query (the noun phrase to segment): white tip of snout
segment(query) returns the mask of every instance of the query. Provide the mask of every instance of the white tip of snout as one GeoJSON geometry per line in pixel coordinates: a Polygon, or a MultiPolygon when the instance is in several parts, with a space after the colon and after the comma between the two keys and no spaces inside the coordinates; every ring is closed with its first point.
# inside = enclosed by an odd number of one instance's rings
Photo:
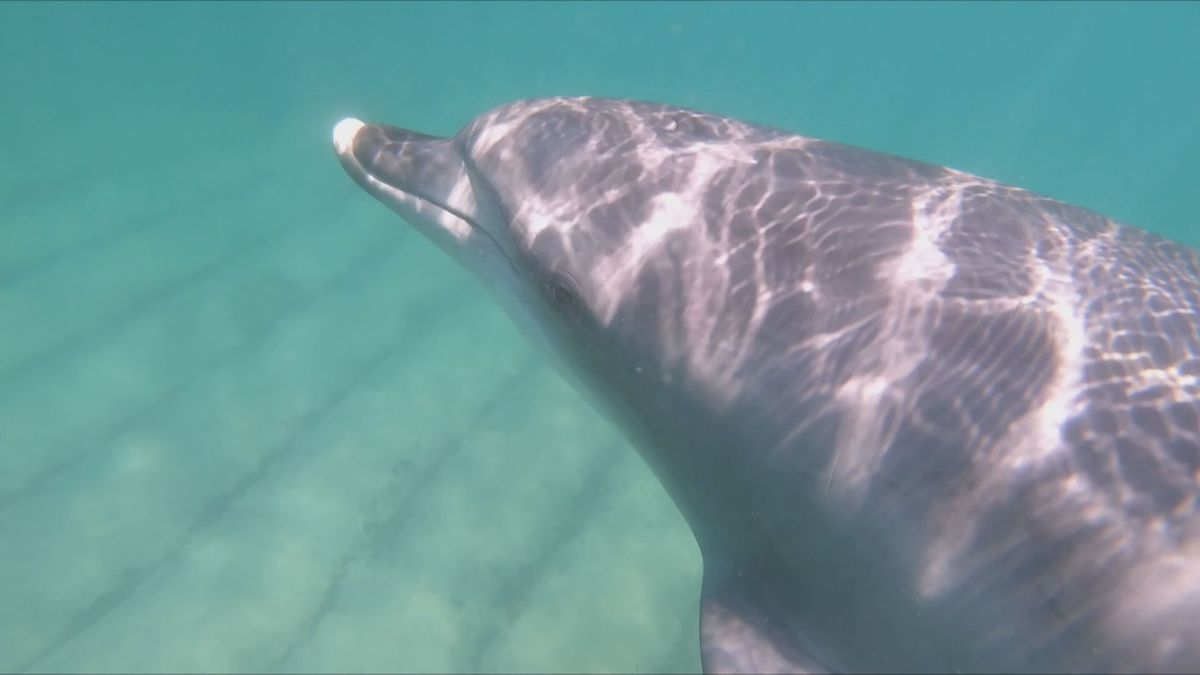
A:
{"type": "Polygon", "coordinates": [[[340,154],[344,154],[349,152],[356,134],[365,124],[361,121],[355,118],[345,118],[336,124],[333,130],[333,140],[336,151],[340,154]]]}

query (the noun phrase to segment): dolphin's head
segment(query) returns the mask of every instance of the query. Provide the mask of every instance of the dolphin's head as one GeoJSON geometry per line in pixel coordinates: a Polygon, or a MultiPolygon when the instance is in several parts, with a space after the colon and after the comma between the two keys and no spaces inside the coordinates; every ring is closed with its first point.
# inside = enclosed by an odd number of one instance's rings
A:
{"type": "Polygon", "coordinates": [[[632,184],[638,177],[633,171],[611,177],[601,187],[580,166],[587,139],[563,134],[568,131],[528,117],[517,124],[484,116],[451,138],[434,137],[390,126],[345,119],[334,128],[334,143],[343,167],[365,189],[396,212],[484,283],[523,332],[537,343],[548,344],[573,379],[588,372],[604,354],[596,346],[613,341],[607,326],[607,303],[613,302],[596,283],[595,268],[605,262],[605,247],[597,239],[619,236],[630,220],[616,213],[595,223],[582,222],[604,197],[604,191],[622,180],[632,184]]]}
{"type": "MultiPolygon", "coordinates": [[[[735,406],[764,321],[768,280],[805,271],[798,265],[763,270],[750,218],[769,186],[758,147],[778,142],[775,132],[677,108],[600,99],[548,99],[513,103],[480,116],[452,138],[437,138],[388,126],[345,120],[337,125],[334,138],[340,161],[354,179],[483,281],[522,331],[552,355],[565,376],[638,445],[653,466],[701,467],[697,447],[671,448],[679,428],[709,423],[717,430],[716,415],[735,406]],[[687,462],[671,460],[670,453],[690,453],[687,462]]],[[[678,502],[686,479],[673,477],[658,472],[678,502]]]]}
{"type": "Polygon", "coordinates": [[[601,380],[627,388],[650,378],[668,384],[692,365],[680,361],[698,352],[686,342],[691,331],[702,332],[704,339],[720,338],[721,326],[687,325],[687,307],[703,289],[724,293],[730,265],[705,241],[702,213],[705,193],[720,186],[718,173],[752,161],[749,156],[732,158],[712,151],[731,135],[745,141],[746,127],[730,127],[730,121],[656,105],[632,110],[629,103],[596,99],[549,99],[514,103],[478,117],[453,138],[439,138],[384,125],[344,120],[334,129],[335,145],[343,166],[357,182],[480,278],[528,336],[548,341],[577,383],[581,376],[592,395],[601,380]]]}

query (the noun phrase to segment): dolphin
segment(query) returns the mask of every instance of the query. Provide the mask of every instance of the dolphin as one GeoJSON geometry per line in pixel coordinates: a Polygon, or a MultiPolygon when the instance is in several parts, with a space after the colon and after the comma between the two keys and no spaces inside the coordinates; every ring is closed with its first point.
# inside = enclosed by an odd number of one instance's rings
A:
{"type": "Polygon", "coordinates": [[[334,129],[335,152],[351,178],[480,278],[516,323],[639,451],[686,519],[702,552],[701,657],[705,672],[1025,672],[1200,671],[1200,262],[1188,248],[1086,210],[962,172],[668,105],[587,97],[523,100],[486,112],[449,139],[347,118],[334,129]]]}

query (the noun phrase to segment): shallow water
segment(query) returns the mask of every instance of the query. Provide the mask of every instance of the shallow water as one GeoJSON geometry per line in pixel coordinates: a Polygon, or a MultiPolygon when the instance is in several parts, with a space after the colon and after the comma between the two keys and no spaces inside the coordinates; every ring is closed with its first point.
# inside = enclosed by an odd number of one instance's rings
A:
{"type": "Polygon", "coordinates": [[[655,671],[697,670],[698,552],[675,509],[636,456],[524,343],[481,287],[343,175],[329,144],[331,125],[346,114],[446,135],[491,106],[527,96],[590,94],[661,100],[947,165],[1026,187],[1199,246],[1194,196],[1200,181],[1200,4],[830,4],[361,4],[3,3],[0,11],[0,551],[0,670],[48,671],[655,671]]]}

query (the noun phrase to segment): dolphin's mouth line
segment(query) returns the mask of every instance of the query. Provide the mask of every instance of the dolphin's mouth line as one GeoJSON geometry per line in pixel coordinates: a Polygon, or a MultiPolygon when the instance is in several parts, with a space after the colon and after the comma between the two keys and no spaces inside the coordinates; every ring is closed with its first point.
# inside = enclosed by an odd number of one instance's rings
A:
{"type": "MultiPolygon", "coordinates": [[[[479,177],[479,170],[461,142],[457,139],[454,144],[465,170],[473,190],[482,190],[483,182],[479,177]]],[[[517,278],[525,278],[525,275],[505,249],[493,234],[472,220],[464,218],[474,230],[484,235],[490,240],[497,251],[507,262],[517,278]]],[[[481,203],[481,195],[476,195],[476,204],[481,203]]],[[[498,199],[492,199],[492,203],[499,203],[498,199]]],[[[486,195],[490,198],[494,198],[494,195],[486,195]]]]}
{"type": "MultiPolygon", "coordinates": [[[[400,193],[392,197],[403,197],[419,202],[420,206],[431,207],[451,215],[465,224],[473,231],[484,231],[476,221],[463,211],[424,194],[392,176],[372,171],[356,152],[356,141],[359,132],[368,125],[355,118],[345,118],[334,127],[333,139],[336,152],[343,164],[352,164],[355,171],[351,175],[359,174],[370,185],[388,192],[400,193]]],[[[377,149],[371,163],[376,163],[383,149],[377,149]]]]}
{"type": "Polygon", "coordinates": [[[467,224],[474,231],[487,234],[472,217],[464,212],[447,204],[416,191],[408,189],[403,185],[392,182],[383,177],[368,170],[359,163],[360,168],[366,176],[386,186],[423,203],[446,212],[452,215],[467,224]]]}
{"type": "MultiPolygon", "coordinates": [[[[474,217],[459,209],[411,188],[403,182],[393,179],[389,180],[389,176],[370,171],[353,151],[351,140],[344,153],[340,148],[338,154],[352,163],[366,180],[382,189],[399,195],[417,202],[422,206],[442,211],[454,217],[466,225],[472,233],[484,236],[491,244],[494,249],[506,262],[518,278],[525,276],[493,234],[479,224],[474,217]]],[[[479,170],[456,142],[455,147],[468,175],[472,178],[472,185],[477,187],[481,183],[477,178],[479,170]]]]}
{"type": "MultiPolygon", "coordinates": [[[[402,193],[420,202],[448,213],[457,218],[468,226],[473,233],[481,235],[490,241],[496,251],[508,264],[518,277],[524,276],[521,271],[491,232],[480,226],[476,220],[462,211],[414,191],[410,191],[399,185],[385,180],[362,167],[364,174],[385,186],[402,193]]],[[[464,164],[470,165],[468,161],[464,159],[464,164]]]]}

